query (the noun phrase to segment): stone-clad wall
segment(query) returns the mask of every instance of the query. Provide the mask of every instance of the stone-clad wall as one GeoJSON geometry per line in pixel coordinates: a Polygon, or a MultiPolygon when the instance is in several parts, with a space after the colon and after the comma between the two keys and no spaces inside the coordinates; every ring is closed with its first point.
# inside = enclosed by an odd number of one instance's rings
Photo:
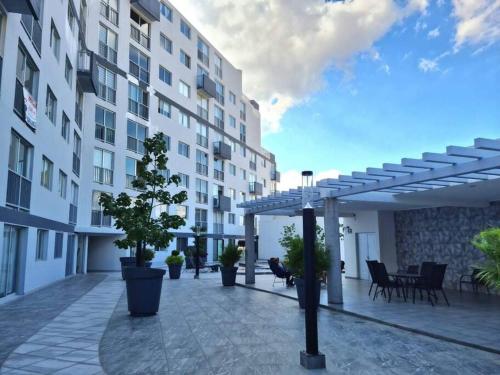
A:
{"type": "Polygon", "coordinates": [[[395,212],[396,245],[398,260],[398,268],[405,268],[410,264],[419,264],[423,261],[429,260],[448,264],[445,280],[446,288],[458,288],[460,274],[470,273],[470,266],[481,262],[484,258],[481,252],[475,249],[470,243],[474,235],[489,227],[500,227],[500,202],[496,202],[485,208],[475,208],[443,207],[395,212]]]}

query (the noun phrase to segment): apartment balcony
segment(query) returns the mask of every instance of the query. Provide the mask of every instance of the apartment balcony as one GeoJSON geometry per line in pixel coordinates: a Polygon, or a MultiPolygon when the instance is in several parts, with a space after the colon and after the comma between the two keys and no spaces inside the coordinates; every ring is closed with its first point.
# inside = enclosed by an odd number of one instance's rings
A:
{"type": "Polygon", "coordinates": [[[280,172],[273,170],[275,171],[271,171],[271,181],[280,182],[280,172]]]}
{"type": "Polygon", "coordinates": [[[261,183],[255,182],[250,182],[249,185],[249,192],[252,194],[258,195],[262,195],[263,193],[263,186],[261,183]]]}
{"type": "Polygon", "coordinates": [[[132,6],[142,14],[146,18],[148,22],[160,21],[160,4],[159,0],[131,0],[130,2],[132,6]]]}
{"type": "Polygon", "coordinates": [[[224,225],[221,223],[214,223],[213,226],[213,234],[223,234],[224,232],[224,225]]]}
{"type": "Polygon", "coordinates": [[[0,0],[7,12],[15,13],[20,14],[32,16],[37,20],[38,20],[40,13],[40,0],[0,0]]]}
{"type": "Polygon", "coordinates": [[[201,74],[197,76],[197,89],[199,94],[207,98],[215,98],[217,94],[216,89],[216,85],[214,81],[210,79],[207,75],[203,74],[201,74]]]}
{"type": "Polygon", "coordinates": [[[230,212],[231,210],[231,199],[232,198],[221,195],[217,196],[219,197],[214,197],[213,200],[213,206],[214,210],[225,212],[230,212]]]}
{"type": "Polygon", "coordinates": [[[150,36],[140,31],[139,27],[132,24],[131,25],[131,32],[130,37],[142,46],[149,50],[150,50],[150,36]]]}
{"type": "Polygon", "coordinates": [[[69,224],[76,224],[77,220],[77,214],[78,208],[76,205],[72,204],[70,204],[69,207],[69,218],[68,220],[69,224]]]}
{"type": "Polygon", "coordinates": [[[113,170],[105,168],[94,166],[94,182],[101,183],[99,184],[113,185],[113,170]]]}
{"type": "Polygon", "coordinates": [[[29,211],[30,207],[31,189],[31,181],[20,175],[9,170],[8,174],[7,185],[6,205],[20,210],[29,211]]]}
{"type": "Polygon", "coordinates": [[[227,160],[231,160],[232,153],[231,146],[221,141],[217,141],[219,142],[214,142],[214,156],[219,159],[227,160]]]}
{"type": "Polygon", "coordinates": [[[77,79],[80,87],[83,92],[92,93],[97,94],[98,82],[98,72],[96,60],[93,52],[89,51],[81,51],[78,53],[77,72],[77,79]]]}
{"type": "Polygon", "coordinates": [[[118,11],[110,6],[109,4],[103,1],[101,1],[100,14],[104,17],[109,21],[115,25],[118,26],[118,19],[119,19],[118,15],[118,11]]]}

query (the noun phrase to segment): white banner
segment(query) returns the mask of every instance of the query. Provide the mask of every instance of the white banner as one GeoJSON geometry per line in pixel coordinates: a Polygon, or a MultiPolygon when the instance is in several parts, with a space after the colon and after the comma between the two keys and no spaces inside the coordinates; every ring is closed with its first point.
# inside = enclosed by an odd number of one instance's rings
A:
{"type": "Polygon", "coordinates": [[[26,88],[23,88],[24,95],[25,113],[25,120],[28,125],[36,129],[37,103],[26,88]]]}

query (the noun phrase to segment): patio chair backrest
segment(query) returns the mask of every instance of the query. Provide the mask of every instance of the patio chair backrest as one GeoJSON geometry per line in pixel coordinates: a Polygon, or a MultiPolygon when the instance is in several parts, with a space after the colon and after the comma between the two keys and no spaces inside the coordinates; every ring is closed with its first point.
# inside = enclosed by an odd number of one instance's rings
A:
{"type": "Polygon", "coordinates": [[[418,274],[419,272],[419,266],[417,265],[409,265],[407,268],[407,273],[410,274],[418,274]]]}
{"type": "Polygon", "coordinates": [[[435,262],[422,262],[420,269],[420,275],[426,277],[426,276],[430,276],[433,266],[437,263],[435,262]]]}
{"type": "Polygon", "coordinates": [[[374,270],[375,278],[375,279],[377,283],[380,287],[388,286],[390,284],[390,280],[384,263],[375,262],[377,263],[372,263],[372,266],[374,270]]]}
{"type": "Polygon", "coordinates": [[[366,262],[372,281],[373,282],[377,282],[376,279],[376,275],[374,269],[374,264],[378,263],[378,261],[376,260],[366,260],[366,262]]]}
{"type": "Polygon", "coordinates": [[[434,289],[442,289],[444,279],[447,266],[447,264],[435,264],[432,269],[430,287],[434,289]]]}
{"type": "Polygon", "coordinates": [[[285,276],[285,272],[283,268],[280,264],[273,260],[273,258],[272,258],[268,260],[268,264],[270,268],[270,269],[275,276],[279,278],[284,278],[285,276]]]}

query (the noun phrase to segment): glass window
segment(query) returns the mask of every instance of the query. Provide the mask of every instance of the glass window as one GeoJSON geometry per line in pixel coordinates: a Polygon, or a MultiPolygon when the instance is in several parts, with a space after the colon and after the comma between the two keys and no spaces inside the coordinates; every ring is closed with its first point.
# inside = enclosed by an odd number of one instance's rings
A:
{"type": "Polygon", "coordinates": [[[132,120],[128,119],[127,122],[127,149],[134,152],[141,154],[145,154],[144,142],[148,135],[148,128],[132,120]]]}
{"type": "Polygon", "coordinates": [[[222,79],[223,78],[222,63],[222,59],[220,56],[216,55],[215,56],[215,74],[218,78],[222,79]]]}
{"type": "Polygon", "coordinates": [[[149,84],[150,74],[150,61],[149,57],[130,44],[129,53],[129,73],[133,76],[142,81],[149,84]]]}
{"type": "MultiPolygon", "coordinates": [[[[38,93],[38,87],[39,71],[34,62],[24,48],[20,45],[18,48],[18,56],[16,70],[16,74],[17,80],[22,87],[27,90],[32,97],[37,101],[38,93]]],[[[21,97],[21,103],[24,107],[24,97],[21,97]]],[[[22,107],[20,109],[16,107],[21,114],[22,112],[22,107]]],[[[16,91],[16,101],[17,99],[17,89],[16,91]]]]}
{"type": "Polygon", "coordinates": [[[53,164],[47,157],[43,156],[42,159],[41,180],[40,178],[41,183],[41,187],[42,186],[51,191],[52,190],[53,170],[53,164]]]}
{"type": "Polygon", "coordinates": [[[208,99],[206,98],[204,98],[199,95],[197,95],[197,112],[200,117],[206,120],[208,120],[209,113],[208,108],[208,99]]]}
{"type": "Polygon", "coordinates": [[[191,39],[191,29],[187,23],[183,20],[181,20],[180,25],[180,29],[181,33],[185,35],[188,39],[191,39]]]}
{"type": "Polygon", "coordinates": [[[228,188],[229,196],[234,202],[236,199],[236,190],[233,188],[229,188],[229,190],[228,188]]]}
{"type": "Polygon", "coordinates": [[[68,1],[67,18],[67,20],[71,30],[74,34],[76,27],[76,19],[77,21],[76,15],[73,10],[73,9],[69,3],[68,1]]]}
{"type": "Polygon", "coordinates": [[[240,119],[244,121],[246,121],[246,105],[242,100],[240,103],[240,119]]]}
{"type": "Polygon", "coordinates": [[[196,152],[196,172],[201,175],[208,176],[208,155],[207,153],[197,149],[196,152]]]}
{"type": "Polygon", "coordinates": [[[11,134],[11,141],[9,151],[9,162],[8,166],[11,171],[31,181],[32,175],[33,147],[25,139],[18,135],[16,132],[12,131],[11,134]]]}
{"type": "Polygon", "coordinates": [[[199,122],[197,122],[197,144],[203,147],[208,148],[208,128],[206,125],[202,124],[199,122]]]}
{"type": "Polygon", "coordinates": [[[216,105],[214,105],[214,125],[221,129],[224,129],[224,112],[221,108],[216,105]]]}
{"type": "Polygon", "coordinates": [[[188,175],[182,173],[178,173],[178,175],[180,179],[179,185],[180,187],[189,188],[189,175],[188,175]]]}
{"type": "Polygon", "coordinates": [[[171,104],[166,101],[162,99],[159,99],[158,113],[159,113],[166,117],[171,118],[171,104]]]}
{"type": "Polygon", "coordinates": [[[203,179],[196,178],[196,202],[198,203],[207,204],[208,202],[208,182],[205,180],[201,180],[203,179]]]}
{"type": "Polygon", "coordinates": [[[234,226],[235,222],[235,214],[233,213],[229,213],[228,216],[228,224],[233,224],[234,226]]]}
{"type": "Polygon", "coordinates": [[[209,67],[209,48],[207,44],[200,38],[198,38],[198,51],[197,55],[199,60],[204,64],[209,67]]]}
{"type": "Polygon", "coordinates": [[[50,40],[50,46],[56,59],[59,60],[60,50],[60,36],[52,19],[51,23],[50,40]]]}
{"type": "Polygon", "coordinates": [[[117,64],[117,57],[118,37],[116,33],[104,26],[105,25],[99,24],[99,55],[110,62],[117,64]]]}
{"type": "Polygon", "coordinates": [[[36,256],[36,260],[47,260],[48,242],[49,231],[47,230],[38,229],[37,231],[37,235],[36,256]]]}
{"type": "Polygon", "coordinates": [[[216,96],[215,98],[218,103],[222,105],[224,105],[224,87],[220,82],[216,81],[216,96]]]}
{"type": "Polygon", "coordinates": [[[66,199],[67,189],[67,175],[61,170],[59,170],[59,177],[58,192],[61,198],[66,199]]]}
{"type": "Polygon", "coordinates": [[[188,98],[190,98],[190,86],[181,80],[179,82],[179,93],[185,97],[188,98]]]}
{"type": "Polygon", "coordinates": [[[46,102],[46,110],[45,114],[54,125],[56,124],[57,110],[57,100],[50,87],[48,86],[47,85],[46,102]]]}
{"type": "Polygon", "coordinates": [[[162,66],[160,64],[159,71],[159,79],[169,85],[173,84],[172,83],[172,76],[171,72],[162,66]]]}
{"type": "Polygon", "coordinates": [[[115,140],[115,126],[116,116],[114,112],[100,106],[96,106],[95,113],[95,121],[96,125],[95,130],[95,138],[102,141],[112,144],[114,144],[115,140]]]}
{"type": "Polygon", "coordinates": [[[182,218],[186,220],[189,218],[189,214],[188,216],[189,211],[188,206],[184,205],[176,205],[176,214],[182,218]]]}
{"type": "Polygon", "coordinates": [[[73,146],[73,163],[72,168],[74,173],[78,176],[79,176],[80,172],[80,168],[81,148],[81,139],[77,133],[78,132],[74,131],[73,146]]]}
{"type": "Polygon", "coordinates": [[[236,176],[236,167],[235,165],[230,163],[229,166],[229,173],[234,176],[236,176]]]}
{"type": "Polygon", "coordinates": [[[135,189],[133,186],[132,182],[137,179],[138,164],[138,160],[128,157],[126,157],[126,187],[128,188],[135,189]]]}
{"type": "Polygon", "coordinates": [[[172,41],[166,36],[162,33],[160,33],[160,44],[162,48],[166,51],[171,54],[172,52],[172,41]]]}
{"type": "Polygon", "coordinates": [[[65,78],[70,88],[72,87],[73,75],[73,68],[68,56],[66,56],[65,65],[65,78]]]}
{"type": "Polygon", "coordinates": [[[236,118],[234,116],[230,115],[229,116],[229,124],[232,128],[236,128],[236,118]]]}
{"type": "Polygon", "coordinates": [[[236,98],[235,94],[231,91],[229,93],[229,100],[232,104],[236,105],[236,98]]]}
{"type": "Polygon", "coordinates": [[[134,114],[144,119],[148,120],[149,116],[149,93],[145,90],[138,86],[129,82],[129,86],[128,95],[129,93],[128,108],[129,112],[134,114]]]}
{"type": "Polygon", "coordinates": [[[246,125],[242,124],[240,124],[240,141],[242,142],[246,142],[246,125]]]}
{"type": "Polygon", "coordinates": [[[183,142],[179,141],[178,144],[178,154],[179,154],[188,158],[190,157],[190,146],[187,144],[183,142]]]}
{"type": "Polygon", "coordinates": [[[241,178],[244,180],[246,180],[246,170],[242,168],[240,168],[241,178]]]}
{"type": "Polygon", "coordinates": [[[93,162],[94,168],[94,182],[103,184],[112,185],[113,183],[114,156],[114,153],[103,149],[95,148],[94,151],[94,158],[93,162]]]}
{"type": "Polygon", "coordinates": [[[62,258],[63,252],[63,233],[61,232],[59,232],[55,234],[54,251],[54,258],[56,259],[58,258],[62,258]]]}
{"type": "Polygon", "coordinates": [[[62,115],[61,132],[61,136],[67,141],[65,142],[69,142],[70,124],[70,120],[64,111],[63,110],[62,115]]]}
{"type": "Polygon", "coordinates": [[[180,62],[188,68],[190,69],[191,67],[191,57],[181,49],[180,52],[180,62]]]}
{"type": "Polygon", "coordinates": [[[131,38],[141,45],[149,50],[150,48],[150,24],[137,13],[133,10],[130,11],[131,27],[131,35],[130,33],[131,38]]]}
{"type": "Polygon", "coordinates": [[[189,128],[190,126],[190,119],[189,115],[184,112],[180,110],[179,109],[178,121],[180,125],[186,128],[189,128]]]}
{"type": "Polygon", "coordinates": [[[100,11],[101,15],[115,25],[118,26],[118,0],[101,0],[101,6],[100,11]]]}
{"type": "Polygon", "coordinates": [[[195,225],[205,229],[206,231],[207,225],[207,212],[209,212],[205,209],[196,208],[195,211],[195,225]]]}
{"type": "Polygon", "coordinates": [[[113,72],[99,65],[98,66],[98,82],[99,80],[98,89],[98,97],[113,104],[117,103],[116,102],[116,74],[113,72]]]}
{"type": "Polygon", "coordinates": [[[161,15],[171,22],[172,22],[173,17],[173,13],[172,8],[171,8],[163,2],[160,2],[160,11],[161,15]]]}

